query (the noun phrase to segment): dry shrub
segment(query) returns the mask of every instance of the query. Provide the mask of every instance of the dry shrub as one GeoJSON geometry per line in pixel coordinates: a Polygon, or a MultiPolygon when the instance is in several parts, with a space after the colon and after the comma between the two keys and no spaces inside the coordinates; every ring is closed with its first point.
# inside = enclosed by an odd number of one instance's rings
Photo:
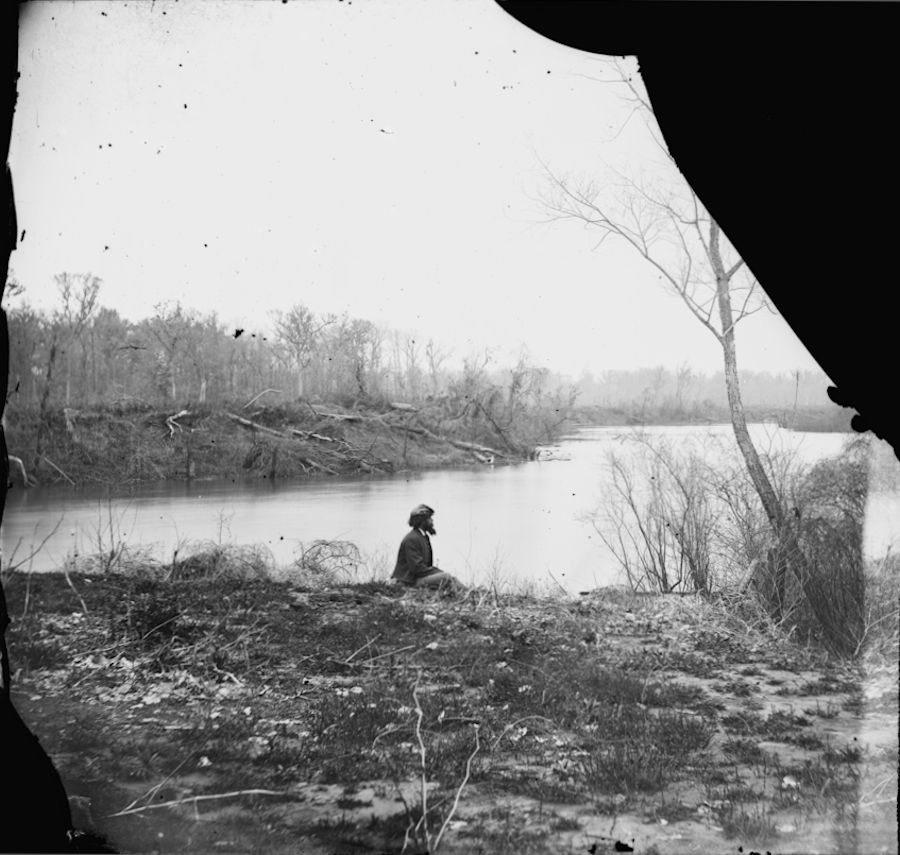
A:
{"type": "Polygon", "coordinates": [[[168,579],[175,581],[191,579],[232,579],[245,580],[269,578],[274,565],[274,559],[269,549],[261,544],[222,544],[209,541],[198,541],[179,548],[168,569],[168,579]]]}
{"type": "Polygon", "coordinates": [[[69,571],[89,575],[109,573],[122,574],[136,577],[143,576],[155,578],[162,574],[162,566],[154,556],[152,546],[144,545],[122,545],[119,549],[114,563],[110,563],[108,554],[75,555],[67,559],[66,565],[69,571]]]}
{"type": "Polygon", "coordinates": [[[867,661],[886,660],[896,667],[897,650],[900,646],[900,555],[888,553],[867,573],[865,581],[865,608],[864,621],[865,635],[860,645],[860,651],[865,654],[867,661]]]}
{"type": "Polygon", "coordinates": [[[707,463],[691,450],[677,453],[664,444],[638,437],[643,455],[610,457],[612,490],[603,516],[593,520],[601,539],[617,558],[634,590],[678,591],[689,587],[729,603],[744,624],[765,627],[770,623],[807,641],[816,641],[835,655],[858,655],[867,636],[868,619],[862,543],[869,470],[869,443],[864,439],[851,440],[839,455],[802,467],[795,454],[766,451],[761,456],[784,512],[786,523],[775,535],[749,478],[741,463],[707,463]]]}
{"type": "Polygon", "coordinates": [[[606,462],[613,488],[603,510],[591,520],[600,539],[616,558],[633,590],[667,593],[678,591],[709,591],[714,583],[713,557],[714,535],[722,510],[713,505],[708,487],[710,466],[692,449],[678,451],[669,444],[637,434],[635,446],[627,453],[609,455],[606,462]]]}
{"type": "Polygon", "coordinates": [[[348,581],[354,579],[363,559],[356,545],[349,541],[335,540],[316,540],[307,545],[301,543],[298,554],[293,563],[295,568],[303,573],[321,581],[348,581]]]}
{"type": "Polygon", "coordinates": [[[807,639],[816,639],[838,655],[856,655],[865,637],[865,576],[862,544],[868,481],[867,443],[856,439],[839,456],[819,461],[804,474],[791,498],[788,528],[764,566],[756,591],[790,627],[807,639]]]}

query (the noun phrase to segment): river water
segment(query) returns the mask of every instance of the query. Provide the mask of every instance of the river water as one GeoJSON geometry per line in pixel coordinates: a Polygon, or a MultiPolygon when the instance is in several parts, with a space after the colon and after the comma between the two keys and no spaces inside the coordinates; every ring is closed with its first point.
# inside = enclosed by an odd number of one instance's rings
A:
{"type": "MultiPolygon", "coordinates": [[[[640,445],[628,439],[632,432],[622,428],[583,428],[542,452],[548,458],[511,466],[408,473],[404,475],[315,481],[229,481],[151,484],[128,495],[107,496],[94,491],[55,487],[11,489],[0,533],[5,566],[19,563],[46,538],[46,544],[20,569],[38,572],[59,568],[69,556],[91,554],[110,541],[110,530],[134,549],[148,549],[160,560],[170,560],[174,549],[202,541],[266,545],[279,565],[289,565],[303,546],[324,538],[355,542],[364,559],[358,578],[389,575],[410,508],[423,501],[436,509],[435,563],[471,584],[494,580],[513,588],[525,581],[572,592],[621,581],[615,561],[587,519],[611,490],[606,458],[611,451],[630,456],[640,445]]],[[[846,435],[791,433],[768,424],[750,426],[759,447],[790,449],[807,462],[839,452],[846,435]]],[[[644,428],[644,435],[681,447],[690,444],[720,460],[737,454],[730,426],[644,428]]],[[[872,496],[867,516],[866,551],[874,557],[900,536],[900,498],[896,493],[872,496]]]]}

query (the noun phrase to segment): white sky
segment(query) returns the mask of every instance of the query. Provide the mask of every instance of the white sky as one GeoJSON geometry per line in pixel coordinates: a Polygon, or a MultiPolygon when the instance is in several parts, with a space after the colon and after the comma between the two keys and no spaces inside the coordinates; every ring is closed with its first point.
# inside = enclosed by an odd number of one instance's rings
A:
{"type": "MultiPolygon", "coordinates": [[[[641,121],[632,121],[616,136],[629,110],[612,87],[586,78],[606,75],[601,58],[554,43],[520,25],[491,0],[242,2],[51,2],[21,6],[19,98],[10,153],[20,230],[27,232],[10,264],[32,304],[48,308],[56,298],[53,274],[90,272],[102,278],[101,302],[136,320],[166,298],[203,310],[215,309],[225,321],[250,329],[268,326],[268,312],[302,301],[316,311],[347,312],[445,342],[460,356],[487,345],[512,354],[524,343],[534,359],[563,372],[689,363],[706,372],[720,368],[718,345],[642,263],[609,240],[595,252],[597,238],[573,222],[547,224],[535,198],[543,184],[538,156],[560,172],[597,175],[605,162],[637,168],[655,153],[641,121]]],[[[817,367],[785,322],[761,312],[739,327],[739,360],[746,369],[784,371],[817,367]]]]}

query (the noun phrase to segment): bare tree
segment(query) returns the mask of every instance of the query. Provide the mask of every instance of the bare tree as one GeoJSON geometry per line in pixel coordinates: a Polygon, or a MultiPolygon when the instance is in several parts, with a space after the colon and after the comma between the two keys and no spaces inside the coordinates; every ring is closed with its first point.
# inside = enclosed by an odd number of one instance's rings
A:
{"type": "Polygon", "coordinates": [[[166,387],[173,404],[177,398],[177,363],[185,344],[185,332],[189,321],[179,301],[173,304],[166,302],[154,305],[155,314],[149,321],[149,330],[163,349],[157,353],[157,363],[156,378],[159,388],[166,387]]]}
{"type": "Polygon", "coordinates": [[[684,414],[685,404],[685,397],[689,389],[696,380],[696,376],[688,363],[684,362],[677,367],[675,374],[674,405],[676,412],[680,415],[684,414]]]}
{"type": "MultiPolygon", "coordinates": [[[[54,277],[60,295],[61,307],[57,312],[60,334],[60,345],[63,350],[66,364],[65,405],[69,406],[71,402],[72,370],[71,351],[75,341],[80,339],[97,307],[97,298],[102,281],[91,274],[76,274],[62,273],[54,277]]],[[[87,355],[86,342],[80,341],[82,348],[82,362],[86,363],[87,355]]],[[[52,371],[48,368],[48,378],[52,371]]]]}
{"type": "Polygon", "coordinates": [[[421,387],[422,371],[419,365],[420,354],[421,348],[419,343],[412,335],[406,337],[404,353],[405,367],[405,386],[407,390],[407,394],[414,400],[419,399],[421,392],[421,387]]]}
{"type": "Polygon", "coordinates": [[[431,394],[437,396],[440,390],[440,375],[441,367],[450,355],[450,353],[435,343],[433,339],[429,339],[426,345],[425,353],[431,385],[431,394]]]}
{"type": "Polygon", "coordinates": [[[330,315],[319,319],[307,307],[296,303],[288,312],[275,312],[276,335],[279,341],[286,349],[292,364],[296,371],[297,397],[302,398],[305,392],[304,379],[306,371],[309,367],[323,331],[336,322],[336,318],[330,315]]]}
{"type": "Polygon", "coordinates": [[[666,156],[660,179],[637,178],[612,170],[608,182],[580,181],[560,176],[543,163],[548,185],[541,201],[553,219],[575,219],[600,235],[599,246],[610,237],[629,247],[653,269],[671,292],[677,295],[700,324],[718,341],[722,351],[730,416],[737,444],[775,535],[787,534],[785,513],[749,434],[743,407],[738,370],[735,330],[743,319],[769,306],[757,281],[677,170],[661,143],[647,99],[632,77],[622,72],[619,82],[624,88],[625,98],[632,106],[632,115],[642,115],[666,156]]]}

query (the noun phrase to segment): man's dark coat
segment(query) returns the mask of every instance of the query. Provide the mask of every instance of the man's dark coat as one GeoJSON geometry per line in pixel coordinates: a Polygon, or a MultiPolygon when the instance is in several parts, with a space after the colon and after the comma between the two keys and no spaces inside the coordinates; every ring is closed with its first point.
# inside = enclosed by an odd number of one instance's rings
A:
{"type": "Polygon", "coordinates": [[[405,536],[401,542],[393,577],[406,584],[414,584],[418,579],[440,571],[432,565],[433,559],[432,549],[429,537],[413,527],[405,536]]]}

